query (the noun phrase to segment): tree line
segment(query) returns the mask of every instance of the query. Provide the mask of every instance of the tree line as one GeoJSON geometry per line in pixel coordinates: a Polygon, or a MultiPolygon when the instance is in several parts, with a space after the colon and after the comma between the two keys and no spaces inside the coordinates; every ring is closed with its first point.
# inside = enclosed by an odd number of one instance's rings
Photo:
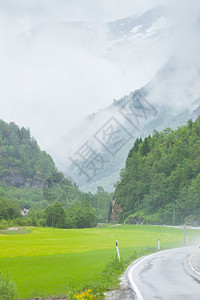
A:
{"type": "MultiPolygon", "coordinates": [[[[29,211],[24,217],[22,214],[22,209],[24,208],[12,193],[11,192],[12,198],[8,198],[8,190],[0,187],[0,228],[3,228],[15,226],[47,226],[61,228],[77,228],[94,227],[98,222],[100,223],[107,222],[108,218],[109,204],[113,195],[104,191],[102,187],[98,187],[97,191],[95,194],[79,192],[79,196],[73,202],[73,198],[68,198],[68,195],[62,199],[59,198],[55,190],[49,191],[51,197],[45,201],[44,207],[37,206],[37,200],[31,204],[33,205],[24,207],[29,211]]],[[[33,192],[33,190],[29,196],[30,198],[33,192]]],[[[21,190],[19,195],[23,194],[21,190]]],[[[26,196],[28,193],[26,190],[26,196]]]]}
{"type": "Polygon", "coordinates": [[[97,222],[104,222],[108,220],[109,203],[112,198],[112,194],[105,192],[102,187],[98,187],[96,193],[85,193],[81,191],[77,185],[64,176],[62,172],[58,171],[51,156],[44,151],[41,151],[35,139],[31,135],[29,129],[23,127],[21,128],[12,122],[9,124],[0,119],[0,220],[4,225],[9,223],[14,225],[14,220],[19,224],[31,226],[50,226],[66,228],[81,228],[84,226],[92,227],[97,222]],[[52,217],[53,222],[50,222],[49,214],[55,210],[62,212],[59,216],[59,222],[57,217],[52,217]],[[23,218],[21,210],[25,208],[30,212],[23,218]]]}
{"type": "Polygon", "coordinates": [[[194,122],[190,119],[187,124],[175,130],[168,128],[161,132],[155,131],[143,140],[137,138],[133,147],[130,151],[126,161],[125,169],[121,170],[120,180],[116,185],[115,195],[116,201],[120,204],[122,211],[119,216],[121,221],[133,223],[174,224],[180,224],[186,222],[193,224],[200,224],[200,117],[194,122]]]}

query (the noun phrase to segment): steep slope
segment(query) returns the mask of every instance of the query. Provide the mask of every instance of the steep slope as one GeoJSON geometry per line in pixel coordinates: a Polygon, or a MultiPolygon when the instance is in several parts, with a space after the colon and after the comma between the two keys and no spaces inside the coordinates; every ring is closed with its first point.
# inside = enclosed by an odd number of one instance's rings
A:
{"type": "Polygon", "coordinates": [[[152,101],[153,96],[159,87],[158,80],[164,74],[158,74],[158,77],[144,88],[134,92],[129,95],[124,97],[119,100],[115,100],[110,106],[89,117],[80,126],[73,134],[77,140],[82,141],[82,144],[75,144],[73,149],[73,140],[71,143],[72,150],[71,165],[66,161],[66,157],[61,159],[60,167],[66,175],[70,174],[78,184],[82,190],[86,190],[94,191],[98,185],[102,186],[108,191],[113,191],[114,186],[119,179],[120,170],[124,167],[124,163],[130,149],[134,143],[135,139],[139,137],[144,137],[152,134],[153,130],[162,130],[168,127],[175,129],[179,126],[186,124],[191,117],[197,117],[198,111],[192,112],[199,106],[200,100],[193,102],[196,99],[191,97],[187,106],[183,105],[178,107],[172,105],[169,100],[170,95],[164,94],[167,99],[163,99],[162,94],[158,94],[164,103],[170,102],[167,104],[163,104],[157,100],[158,95],[155,96],[156,101],[152,101]],[[85,150],[88,155],[83,156],[85,150]]]}
{"type": "Polygon", "coordinates": [[[35,218],[36,216],[40,219],[43,214],[42,210],[51,205],[52,210],[53,204],[58,205],[62,204],[64,208],[73,214],[77,207],[80,211],[79,216],[82,210],[87,211],[91,206],[96,213],[96,218],[98,222],[104,222],[108,219],[109,204],[113,195],[104,191],[102,187],[98,187],[95,194],[81,192],[77,185],[64,177],[63,173],[59,172],[56,167],[52,158],[45,151],[41,151],[35,139],[30,134],[28,129],[18,127],[15,123],[8,124],[0,119],[0,198],[3,202],[1,204],[1,212],[0,219],[5,218],[6,214],[4,209],[4,218],[2,208],[5,201],[8,205],[8,211],[15,211],[14,207],[20,206],[21,209],[29,209],[33,212],[31,216],[35,218]]]}
{"type": "Polygon", "coordinates": [[[43,208],[57,201],[61,202],[65,207],[74,201],[78,201],[81,193],[77,186],[67,179],[57,169],[52,158],[45,151],[41,151],[35,139],[30,134],[30,130],[23,128],[19,128],[15,123],[7,123],[0,119],[0,183],[1,193],[11,199],[18,200],[22,208],[29,208],[34,205],[43,208]]]}
{"type": "MultiPolygon", "coordinates": [[[[193,48],[193,40],[197,40],[195,35],[190,35],[187,28],[176,22],[179,18],[171,18],[174,11],[170,11],[165,7],[158,6],[139,15],[130,16],[120,20],[104,23],[71,22],[63,21],[40,24],[19,36],[27,43],[33,44],[38,40],[43,40],[45,36],[58,36],[71,47],[71,52],[74,53],[74,43],[76,45],[75,49],[80,49],[77,53],[77,59],[80,53],[81,61],[85,61],[82,52],[102,59],[98,65],[97,75],[105,61],[117,66],[113,73],[119,68],[123,72],[122,84],[127,83],[125,90],[133,91],[135,86],[141,86],[154,76],[155,72],[166,62],[166,66],[159,71],[155,79],[140,90],[113,102],[110,106],[89,117],[75,129],[69,133],[69,138],[62,135],[68,130],[65,122],[66,118],[63,114],[63,121],[60,126],[62,138],[55,142],[49,150],[61,170],[79,185],[83,191],[95,191],[97,186],[101,185],[108,191],[113,191],[115,183],[119,178],[120,169],[124,167],[124,163],[129,150],[137,137],[144,137],[152,133],[153,129],[161,130],[169,126],[175,129],[179,126],[185,124],[199,104],[191,105],[200,96],[199,85],[199,79],[198,44],[193,48]],[[149,72],[149,68],[154,70],[149,76],[145,77],[149,72]],[[142,84],[138,83],[137,78],[142,78],[142,84]],[[169,54],[173,50],[171,59],[169,61],[169,54]],[[115,136],[111,135],[111,131],[115,131],[115,136]],[[118,137],[118,144],[114,141],[118,137]],[[192,39],[186,40],[189,35],[192,39]],[[132,106],[131,111],[128,106],[132,106]],[[193,52],[195,48],[197,53],[193,52]]],[[[88,89],[91,93],[92,103],[98,101],[102,96],[102,103],[106,97],[102,88],[100,83],[104,84],[100,77],[99,81],[100,89],[92,89],[93,81],[89,81],[88,89]]],[[[81,62],[74,72],[75,76],[71,76],[75,85],[74,90],[79,90],[80,86],[76,86],[78,76],[85,76],[86,72],[80,72],[81,62]]],[[[111,76],[106,82],[111,91],[116,78],[111,76]]],[[[74,97],[65,97],[72,102],[77,103],[76,99],[86,94],[84,92],[74,97]]],[[[94,62],[92,58],[92,77],[96,78],[94,62]]],[[[91,66],[86,59],[85,65],[91,66]]],[[[81,78],[79,84],[86,81],[81,78]]],[[[87,94],[83,102],[88,100],[87,94]]],[[[121,95],[118,90],[115,95],[121,95]]],[[[83,90],[87,90],[86,85],[83,90]]]]}
{"type": "MultiPolygon", "coordinates": [[[[145,137],[152,133],[154,129],[159,130],[169,127],[174,129],[187,123],[190,118],[195,116],[194,111],[198,114],[198,110],[196,110],[200,103],[200,87],[199,83],[200,75],[200,61],[199,61],[196,48],[190,48],[191,55],[188,55],[188,51],[181,47],[176,49],[171,57],[168,61],[157,73],[154,79],[142,88],[118,100],[114,100],[112,104],[106,108],[99,111],[91,116],[81,124],[73,136],[77,136],[76,140],[82,141],[79,145],[74,147],[74,154],[71,160],[73,169],[69,169],[69,162],[64,170],[64,160],[62,168],[67,175],[68,169],[83,190],[92,189],[96,185],[101,185],[108,190],[112,190],[114,182],[118,179],[118,174],[123,166],[128,153],[128,149],[133,145],[134,141],[137,137],[145,137]],[[87,157],[82,155],[83,150],[91,155],[87,157]]],[[[199,31],[199,23],[195,24],[199,31]]]]}
{"type": "Polygon", "coordinates": [[[154,131],[153,135],[145,138],[144,140],[138,139],[135,141],[134,146],[130,151],[127,159],[125,169],[121,171],[121,178],[116,188],[113,204],[113,211],[110,218],[119,219],[123,221],[134,223],[173,224],[180,224],[186,222],[196,224],[200,224],[200,191],[199,187],[200,181],[200,117],[195,122],[189,120],[187,125],[180,127],[176,130],[166,129],[162,132],[154,131]]]}
{"type": "Polygon", "coordinates": [[[45,152],[40,150],[38,146],[36,141],[32,138],[28,129],[23,128],[19,128],[16,124],[12,123],[8,124],[0,119],[0,182],[9,185],[19,187],[28,187],[43,188],[46,183],[46,179],[53,173],[57,172],[55,165],[52,158],[45,152]]]}

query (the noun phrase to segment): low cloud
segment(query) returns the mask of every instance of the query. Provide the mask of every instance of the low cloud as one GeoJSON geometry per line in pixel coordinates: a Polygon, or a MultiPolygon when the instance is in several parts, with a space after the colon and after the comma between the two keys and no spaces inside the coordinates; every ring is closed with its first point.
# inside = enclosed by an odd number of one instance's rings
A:
{"type": "MultiPolygon", "coordinates": [[[[13,121],[22,126],[29,127],[42,148],[55,155],[56,142],[64,136],[68,136],[67,144],[74,137],[73,129],[86,116],[110,104],[114,98],[119,98],[142,86],[155,77],[156,72],[169,61],[174,71],[173,76],[169,75],[167,81],[157,82],[155,87],[151,94],[151,100],[157,103],[161,101],[174,101],[186,103],[189,99],[184,95],[188,94],[191,100],[199,94],[199,58],[198,21],[199,4],[197,0],[187,1],[152,1],[150,6],[149,1],[115,0],[105,0],[101,1],[87,0],[68,1],[64,0],[33,1],[17,0],[8,0],[0,2],[1,11],[0,32],[1,37],[0,48],[0,85],[1,113],[0,117],[6,121],[13,121]],[[170,9],[170,23],[173,29],[169,34],[158,39],[146,39],[143,35],[132,41],[133,46],[130,51],[119,46],[107,53],[102,45],[106,44],[108,36],[108,29],[106,23],[117,19],[139,14],[159,4],[167,5],[170,9]],[[84,28],[68,24],[73,21],[85,21],[92,29],[84,28]],[[187,93],[181,92],[187,88],[187,93]]],[[[84,140],[88,133],[84,133],[84,128],[80,138],[84,140]]],[[[57,152],[62,150],[61,143],[57,148],[57,152]]]]}

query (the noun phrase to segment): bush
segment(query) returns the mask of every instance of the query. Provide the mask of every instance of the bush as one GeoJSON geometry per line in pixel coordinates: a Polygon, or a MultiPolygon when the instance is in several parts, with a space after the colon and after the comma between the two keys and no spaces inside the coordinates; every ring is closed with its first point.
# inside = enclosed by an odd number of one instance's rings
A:
{"type": "Polygon", "coordinates": [[[40,227],[45,227],[46,225],[46,219],[39,219],[39,221],[38,222],[40,227]]]}
{"type": "Polygon", "coordinates": [[[102,284],[104,284],[106,285],[109,281],[111,285],[115,285],[117,283],[119,275],[123,272],[125,267],[123,261],[119,262],[118,257],[116,256],[107,264],[103,272],[102,273],[102,284]]]}
{"type": "Polygon", "coordinates": [[[31,218],[27,217],[25,220],[25,226],[32,226],[32,222],[31,218]]]}
{"type": "Polygon", "coordinates": [[[0,274],[0,300],[13,300],[17,299],[17,290],[15,284],[7,277],[5,277],[0,274]]]}
{"type": "Polygon", "coordinates": [[[141,224],[139,225],[146,224],[158,224],[162,223],[157,212],[157,214],[146,214],[146,213],[142,211],[139,211],[135,213],[128,216],[125,220],[125,224],[141,224]]]}
{"type": "Polygon", "coordinates": [[[50,206],[45,209],[45,215],[47,227],[48,226],[60,228],[65,228],[66,226],[66,212],[61,203],[56,202],[56,203],[50,206]]]}
{"type": "Polygon", "coordinates": [[[0,219],[0,229],[4,230],[8,228],[9,226],[9,222],[6,220],[2,219],[1,221],[0,219]]]}

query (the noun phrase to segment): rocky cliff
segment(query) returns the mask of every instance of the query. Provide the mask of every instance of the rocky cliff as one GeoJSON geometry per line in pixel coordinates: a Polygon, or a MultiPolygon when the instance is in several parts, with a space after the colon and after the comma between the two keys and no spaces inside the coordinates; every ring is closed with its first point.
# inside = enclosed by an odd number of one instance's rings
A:
{"type": "Polygon", "coordinates": [[[116,201],[116,198],[114,197],[111,203],[110,207],[109,218],[109,222],[117,223],[119,220],[119,213],[122,212],[122,208],[120,206],[116,201]]]}

